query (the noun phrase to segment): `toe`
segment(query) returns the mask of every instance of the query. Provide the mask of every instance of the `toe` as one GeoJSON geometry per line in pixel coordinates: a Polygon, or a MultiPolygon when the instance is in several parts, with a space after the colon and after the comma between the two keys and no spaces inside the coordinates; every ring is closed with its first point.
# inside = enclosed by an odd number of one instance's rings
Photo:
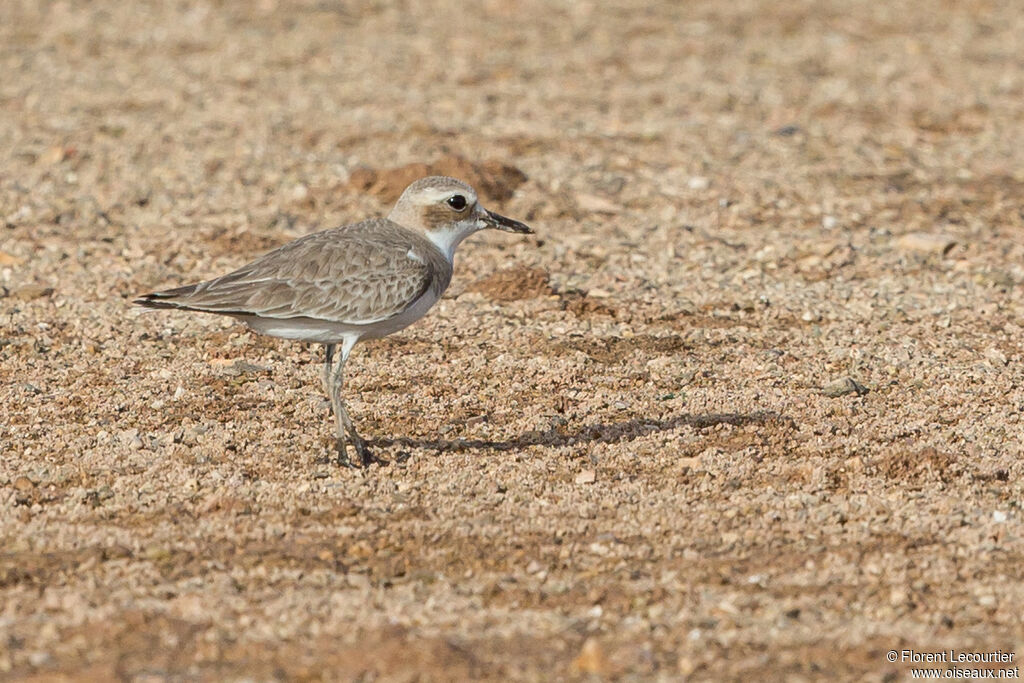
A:
{"type": "Polygon", "coordinates": [[[347,452],[346,441],[342,439],[338,439],[335,446],[336,454],[336,459],[335,461],[338,466],[351,468],[355,466],[350,459],[347,452]]]}

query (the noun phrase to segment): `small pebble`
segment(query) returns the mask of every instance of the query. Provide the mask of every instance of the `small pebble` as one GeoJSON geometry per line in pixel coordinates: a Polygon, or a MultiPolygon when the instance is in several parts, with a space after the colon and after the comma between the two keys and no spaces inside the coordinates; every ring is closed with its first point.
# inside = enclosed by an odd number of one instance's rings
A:
{"type": "Polygon", "coordinates": [[[1009,361],[1007,357],[1003,352],[996,348],[990,348],[984,354],[985,358],[994,366],[999,367],[1007,365],[1009,361]]]}
{"type": "Polygon", "coordinates": [[[0,251],[0,266],[17,266],[22,264],[24,260],[20,258],[3,251],[0,251]]]}
{"type": "Polygon", "coordinates": [[[25,301],[29,301],[50,296],[54,292],[54,288],[41,285],[28,285],[16,289],[12,291],[11,296],[18,300],[25,301]]]}
{"type": "Polygon", "coordinates": [[[575,483],[580,484],[588,484],[596,482],[596,475],[594,471],[589,469],[587,469],[580,472],[575,478],[575,483]]]}
{"type": "Polygon", "coordinates": [[[603,650],[597,640],[593,638],[588,638],[584,643],[578,656],[572,661],[572,668],[581,673],[601,675],[606,673],[608,669],[608,662],[603,650]]]}
{"type": "Polygon", "coordinates": [[[933,233],[914,232],[903,235],[898,239],[897,244],[901,249],[926,253],[946,254],[956,245],[956,241],[950,236],[945,234],[933,233]]]}
{"type": "Polygon", "coordinates": [[[210,361],[211,365],[219,369],[226,375],[235,377],[240,376],[265,372],[269,372],[269,368],[251,363],[247,361],[239,359],[235,360],[221,359],[215,359],[210,361]]]}
{"type": "Polygon", "coordinates": [[[677,461],[680,466],[681,467],[695,470],[699,468],[701,464],[701,456],[693,456],[691,457],[687,457],[679,458],[677,461]]]}
{"type": "Polygon", "coordinates": [[[590,213],[602,213],[611,214],[618,213],[621,207],[615,203],[607,199],[595,195],[585,194],[581,194],[576,197],[577,204],[580,210],[590,213]]]}
{"type": "Polygon", "coordinates": [[[34,667],[41,667],[51,662],[52,658],[49,653],[41,651],[36,651],[29,653],[28,658],[30,665],[34,667]]]}
{"type": "Polygon", "coordinates": [[[854,394],[861,396],[869,393],[869,389],[850,377],[846,377],[832,381],[822,388],[822,392],[829,397],[835,398],[850,394],[854,394]]]}

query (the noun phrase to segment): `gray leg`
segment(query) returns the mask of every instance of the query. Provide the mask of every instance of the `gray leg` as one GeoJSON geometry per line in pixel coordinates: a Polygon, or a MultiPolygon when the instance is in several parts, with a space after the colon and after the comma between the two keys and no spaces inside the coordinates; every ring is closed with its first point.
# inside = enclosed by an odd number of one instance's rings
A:
{"type": "Polygon", "coordinates": [[[359,457],[361,465],[366,466],[371,462],[371,457],[364,441],[358,434],[348,413],[341,395],[344,365],[356,339],[346,340],[342,345],[340,357],[330,370],[329,382],[329,392],[336,421],[336,428],[338,448],[338,463],[344,465],[352,465],[347,456],[345,442],[351,443],[359,457]]]}
{"type": "MultiPolygon", "coordinates": [[[[325,358],[322,376],[325,392],[330,400],[336,423],[336,440],[337,464],[342,465],[350,465],[346,452],[346,439],[343,424],[339,417],[339,408],[338,404],[340,399],[338,392],[333,391],[334,359],[337,344],[325,344],[325,358]]],[[[341,360],[339,366],[345,361],[341,360]]]]}
{"type": "Polygon", "coordinates": [[[336,347],[336,344],[325,344],[325,357],[322,374],[322,379],[325,393],[330,397],[330,380],[332,363],[336,347]]]}

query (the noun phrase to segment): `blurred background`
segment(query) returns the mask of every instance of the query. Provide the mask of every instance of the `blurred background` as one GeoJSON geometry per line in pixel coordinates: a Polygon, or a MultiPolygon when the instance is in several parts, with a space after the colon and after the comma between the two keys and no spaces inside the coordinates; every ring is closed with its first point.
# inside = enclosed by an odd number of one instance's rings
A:
{"type": "MultiPolygon", "coordinates": [[[[526,3],[299,2],[263,0],[255,3],[128,3],[10,2],[3,5],[3,210],[8,238],[29,227],[88,236],[151,238],[154,226],[173,223],[207,241],[212,230],[274,239],[387,208],[394,192],[367,197],[348,181],[356,169],[379,171],[458,155],[473,163],[496,161],[519,170],[530,180],[514,209],[526,218],[583,234],[601,215],[620,214],[647,227],[736,221],[775,231],[824,220],[836,229],[888,227],[895,210],[903,228],[949,216],[938,201],[918,219],[865,197],[878,175],[882,191],[930,181],[987,186],[976,178],[1004,177],[1018,190],[1020,167],[1012,142],[1021,131],[1020,19],[1011,2],[831,3],[526,3]]],[[[1020,217],[994,211],[984,219],[995,227],[1020,217]]]]}

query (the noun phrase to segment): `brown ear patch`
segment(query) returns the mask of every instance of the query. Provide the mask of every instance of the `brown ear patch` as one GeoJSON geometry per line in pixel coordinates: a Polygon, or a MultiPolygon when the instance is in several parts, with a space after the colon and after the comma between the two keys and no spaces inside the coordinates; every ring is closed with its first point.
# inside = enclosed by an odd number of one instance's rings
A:
{"type": "Polygon", "coordinates": [[[476,189],[482,202],[499,203],[509,200],[517,188],[528,178],[520,169],[496,160],[488,160],[477,164],[457,155],[447,155],[431,163],[415,163],[395,168],[379,170],[366,167],[357,168],[351,172],[348,185],[352,190],[371,194],[379,198],[383,204],[393,204],[411,183],[426,176],[439,175],[453,177],[468,183],[476,189]]]}
{"type": "Polygon", "coordinates": [[[423,206],[420,210],[420,218],[422,226],[430,229],[445,225],[468,216],[469,212],[465,211],[460,213],[455,211],[442,202],[434,204],[430,204],[423,206]]]}

